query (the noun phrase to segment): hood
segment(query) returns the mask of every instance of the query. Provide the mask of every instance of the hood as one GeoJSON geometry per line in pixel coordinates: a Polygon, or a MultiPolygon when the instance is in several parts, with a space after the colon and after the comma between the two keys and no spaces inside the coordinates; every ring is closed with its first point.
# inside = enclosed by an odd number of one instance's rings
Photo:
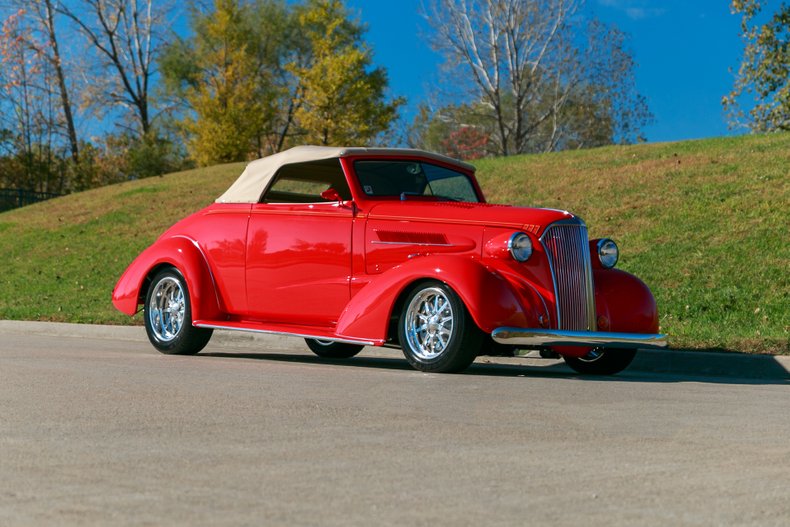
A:
{"type": "Polygon", "coordinates": [[[539,236],[550,223],[574,217],[570,212],[552,209],[520,207],[482,203],[446,202],[406,200],[407,201],[391,201],[379,203],[373,206],[369,213],[369,219],[425,221],[483,226],[495,226],[527,230],[539,236]]]}

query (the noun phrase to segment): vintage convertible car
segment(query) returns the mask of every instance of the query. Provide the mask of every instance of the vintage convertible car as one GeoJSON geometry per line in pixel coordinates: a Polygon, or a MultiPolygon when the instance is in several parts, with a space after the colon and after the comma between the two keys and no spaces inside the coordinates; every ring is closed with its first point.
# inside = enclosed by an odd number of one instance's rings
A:
{"type": "Polygon", "coordinates": [[[134,260],[113,290],[113,304],[129,316],[143,309],[145,326],[151,343],[162,353],[195,354],[206,346],[215,328],[304,336],[310,349],[320,357],[349,358],[367,345],[400,347],[410,364],[421,371],[456,372],[467,368],[478,355],[512,355],[516,349],[538,349],[543,356],[562,356],[571,367],[582,373],[613,374],[628,366],[638,348],[665,348],[667,339],[658,333],[657,307],[648,286],[630,274],[614,269],[619,254],[616,244],[608,239],[588,240],[585,222],[566,211],[487,204],[474,175],[474,166],[447,157],[418,150],[300,146],[253,162],[215,203],[177,223],[134,260]]]}

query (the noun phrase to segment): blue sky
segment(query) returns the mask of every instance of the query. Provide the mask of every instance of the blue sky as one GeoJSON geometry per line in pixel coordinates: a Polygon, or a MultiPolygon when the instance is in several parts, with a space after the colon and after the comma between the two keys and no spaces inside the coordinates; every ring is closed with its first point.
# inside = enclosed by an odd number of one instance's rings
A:
{"type": "MultiPolygon", "coordinates": [[[[636,75],[638,91],[646,97],[656,121],[645,130],[648,141],[653,142],[710,137],[744,132],[729,130],[721,105],[721,97],[731,89],[734,77],[730,70],[737,70],[742,51],[742,43],[739,36],[740,18],[730,14],[728,0],[587,0],[586,11],[630,34],[632,51],[638,64],[636,75]]],[[[420,0],[399,0],[395,2],[376,0],[347,0],[347,5],[368,27],[366,39],[373,49],[375,63],[388,69],[392,94],[407,96],[411,110],[420,101],[426,99],[435,87],[442,58],[432,51],[423,35],[429,29],[419,13],[420,0]]]]}

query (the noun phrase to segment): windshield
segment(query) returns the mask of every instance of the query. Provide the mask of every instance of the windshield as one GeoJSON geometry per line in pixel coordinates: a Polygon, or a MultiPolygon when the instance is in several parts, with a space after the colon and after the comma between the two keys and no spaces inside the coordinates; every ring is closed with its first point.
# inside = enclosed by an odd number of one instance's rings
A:
{"type": "Polygon", "coordinates": [[[384,197],[398,197],[406,201],[410,197],[429,197],[454,201],[479,202],[473,183],[466,174],[436,165],[417,161],[373,160],[359,160],[354,163],[355,171],[364,192],[367,196],[384,197]]]}

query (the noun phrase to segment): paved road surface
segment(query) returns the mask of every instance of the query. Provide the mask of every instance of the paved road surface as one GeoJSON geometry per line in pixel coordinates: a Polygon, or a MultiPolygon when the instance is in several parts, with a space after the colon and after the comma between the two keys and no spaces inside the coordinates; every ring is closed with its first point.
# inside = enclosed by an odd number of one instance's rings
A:
{"type": "Polygon", "coordinates": [[[431,525],[790,525],[790,385],[784,382],[629,373],[605,380],[578,377],[562,366],[543,367],[506,360],[476,365],[463,375],[423,374],[409,369],[395,350],[369,350],[346,362],[326,362],[291,349],[260,349],[260,343],[218,342],[196,357],[169,357],[154,352],[140,330],[118,330],[117,338],[83,338],[17,334],[6,325],[0,328],[0,525],[431,525]]]}

